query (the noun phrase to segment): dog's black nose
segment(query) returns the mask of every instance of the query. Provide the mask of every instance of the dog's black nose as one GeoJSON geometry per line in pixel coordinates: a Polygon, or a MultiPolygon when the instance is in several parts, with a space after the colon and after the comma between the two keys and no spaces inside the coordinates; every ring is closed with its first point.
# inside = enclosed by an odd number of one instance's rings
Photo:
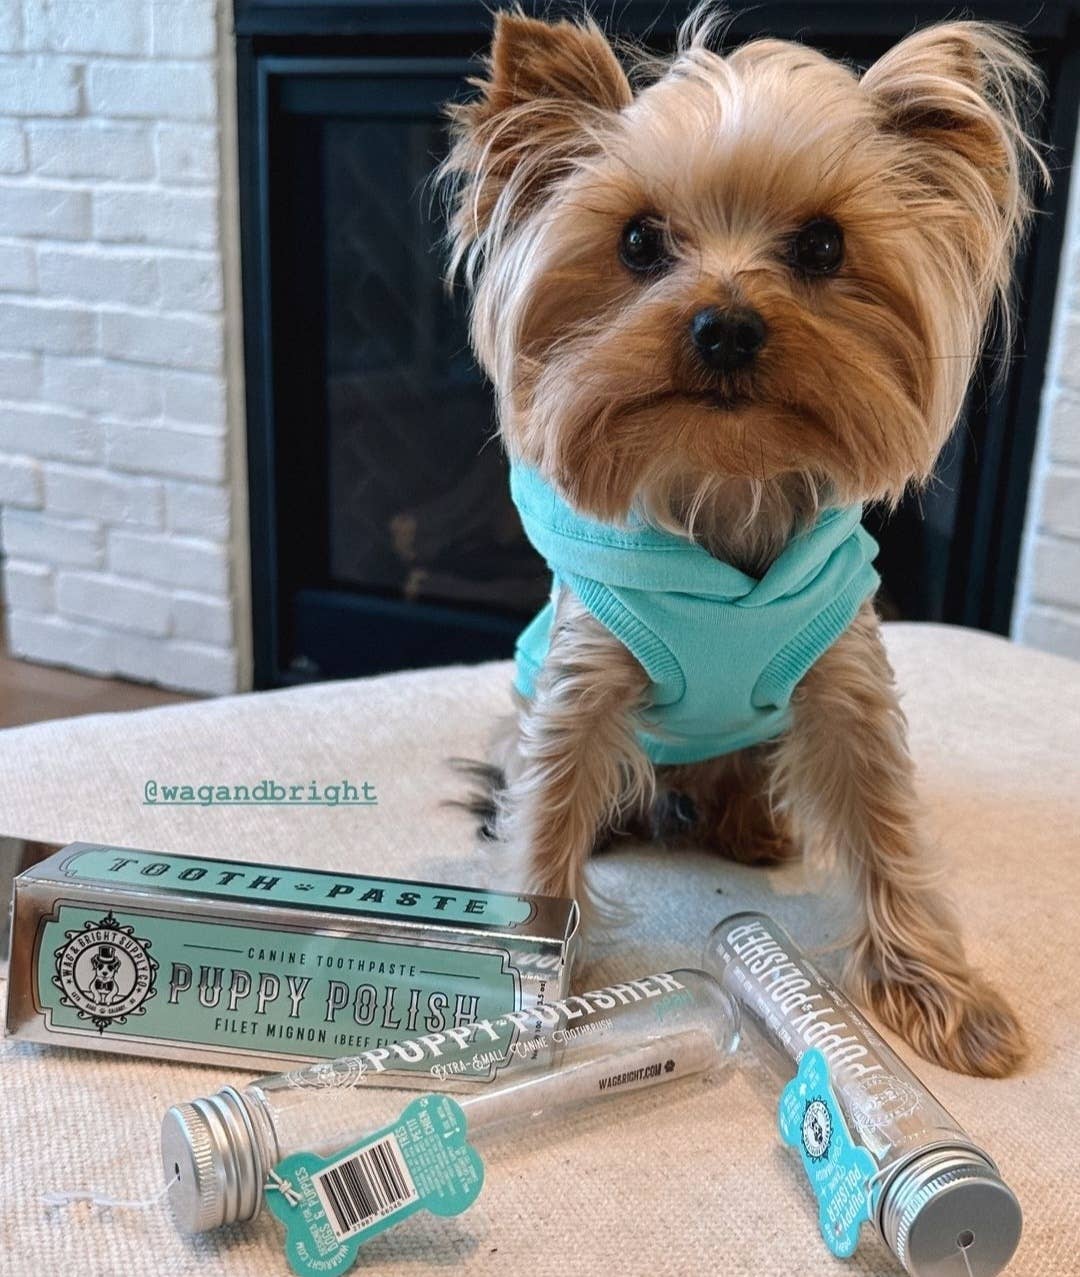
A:
{"type": "Polygon", "coordinates": [[[755,311],[744,307],[723,310],[710,306],[695,313],[690,325],[691,335],[698,354],[709,367],[717,371],[732,372],[744,367],[752,361],[766,341],[767,331],[763,318],[755,311]]]}

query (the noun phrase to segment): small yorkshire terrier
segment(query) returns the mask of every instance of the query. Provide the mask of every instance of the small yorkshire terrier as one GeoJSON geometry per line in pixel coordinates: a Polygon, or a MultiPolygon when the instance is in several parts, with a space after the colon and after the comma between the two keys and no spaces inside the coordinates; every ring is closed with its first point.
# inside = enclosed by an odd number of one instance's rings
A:
{"type": "Polygon", "coordinates": [[[778,862],[796,850],[830,853],[849,875],[857,916],[846,973],[849,989],[929,1060],[975,1075],[1007,1075],[1024,1056],[1024,1034],[1011,1008],[966,962],[957,921],[938,889],[923,845],[903,715],[872,602],[874,543],[858,524],[865,503],[895,504],[909,486],[925,483],[957,418],[991,318],[1007,319],[1012,262],[1031,214],[1031,186],[1047,172],[1025,123],[1039,100],[1039,76],[1011,33],[973,21],[935,25],[905,39],[862,74],[801,45],[763,38],[722,55],[711,48],[719,17],[706,8],[693,13],[670,60],[636,57],[629,74],[597,25],[499,13],[488,69],[475,100],[450,109],[453,270],[463,267],[472,298],[472,343],[497,392],[500,430],[512,464],[512,490],[528,535],[554,571],[552,601],[523,634],[518,651],[519,716],[496,762],[495,837],[522,858],[519,886],[589,902],[584,873],[591,851],[613,833],[682,823],[693,840],[743,862],[778,862]]]}

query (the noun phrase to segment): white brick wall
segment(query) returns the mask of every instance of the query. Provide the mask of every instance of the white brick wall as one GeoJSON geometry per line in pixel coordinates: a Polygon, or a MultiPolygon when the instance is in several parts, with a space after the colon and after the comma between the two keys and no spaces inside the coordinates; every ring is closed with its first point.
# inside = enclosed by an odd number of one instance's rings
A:
{"type": "Polygon", "coordinates": [[[3,547],[3,595],[10,648],[17,656],[200,691],[225,692],[244,686],[249,678],[243,512],[233,493],[243,479],[236,309],[234,112],[228,0],[0,0],[0,543],[3,547]]]}
{"type": "Polygon", "coordinates": [[[1041,406],[1038,441],[1029,498],[1023,553],[1013,618],[1013,636],[1025,644],[1080,659],[1080,148],[1078,144],[1062,255],[1050,355],[1041,406]]]}

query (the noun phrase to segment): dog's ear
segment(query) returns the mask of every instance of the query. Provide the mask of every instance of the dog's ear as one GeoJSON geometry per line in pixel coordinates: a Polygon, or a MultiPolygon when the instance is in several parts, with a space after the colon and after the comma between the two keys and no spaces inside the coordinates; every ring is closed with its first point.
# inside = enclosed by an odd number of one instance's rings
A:
{"type": "Polygon", "coordinates": [[[497,17],[489,65],[489,78],[477,82],[482,97],[473,110],[476,123],[513,108],[533,103],[552,102],[617,111],[632,99],[627,77],[603,33],[591,20],[580,26],[565,20],[550,23],[503,11],[497,17]]]}
{"type": "Polygon", "coordinates": [[[930,26],[903,40],[866,71],[861,84],[881,109],[882,127],[923,146],[929,173],[936,169],[941,190],[979,207],[988,195],[1010,230],[1026,216],[1031,171],[1042,166],[1035,146],[1028,136],[1029,120],[1042,102],[1041,76],[1018,41],[1005,29],[978,22],[959,21],[930,26]]]}
{"type": "Polygon", "coordinates": [[[888,168],[882,174],[903,204],[907,232],[920,238],[924,257],[919,299],[933,332],[930,360],[923,395],[931,446],[918,477],[928,479],[937,452],[958,417],[970,376],[991,319],[997,317],[997,352],[1008,352],[1012,329],[1011,298],[1014,258],[1033,212],[1032,191],[1036,178],[1047,179],[1047,170],[1030,130],[1042,97],[1041,77],[1020,43],[1009,31],[983,22],[948,22],[916,32],[891,49],[863,75],[862,88],[872,99],[888,168]]]}
{"type": "Polygon", "coordinates": [[[580,25],[565,20],[549,23],[511,12],[499,12],[486,77],[471,81],[480,93],[473,101],[448,108],[454,145],[442,171],[455,184],[456,206],[452,230],[458,259],[491,228],[494,221],[502,231],[537,204],[545,192],[577,158],[599,149],[603,128],[633,97],[627,76],[601,30],[588,18],[580,25]]]}

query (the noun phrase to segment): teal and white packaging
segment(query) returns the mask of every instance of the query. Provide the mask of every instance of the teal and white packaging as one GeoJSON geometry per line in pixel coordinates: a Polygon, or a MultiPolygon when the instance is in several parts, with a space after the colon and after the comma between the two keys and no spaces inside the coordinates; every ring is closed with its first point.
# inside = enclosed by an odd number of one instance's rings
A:
{"type": "MultiPolygon", "coordinates": [[[[436,884],[75,843],[25,872],[15,881],[6,1026],[10,1037],[44,1043],[266,1071],[380,1048],[398,1040],[548,1003],[566,994],[576,950],[577,906],[571,901],[436,884]]],[[[412,1071],[409,1062],[397,1059],[390,1075],[412,1071]]],[[[505,1062],[492,1059],[490,1076],[505,1062]]]]}
{"type": "Polygon", "coordinates": [[[701,971],[677,969],[570,996],[534,1008],[273,1076],[170,1107],[162,1122],[161,1158],[169,1208],[179,1229],[194,1234],[252,1218],[267,1204],[286,1229],[286,1252],[293,1270],[304,1277],[345,1272],[363,1243],[420,1209],[447,1216],[468,1208],[483,1183],[483,1149],[498,1136],[521,1141],[521,1123],[549,1123],[570,1109],[711,1071],[729,1061],[738,1041],[738,1010],[717,980],[701,971]],[[418,1063],[408,1085],[428,1091],[418,1099],[377,1084],[401,1055],[418,1063]],[[488,1083],[453,1097],[440,1093],[457,1078],[487,1074],[489,1059],[509,1056],[516,1064],[488,1083]]]}
{"type": "Polygon", "coordinates": [[[268,1173],[266,1201],[286,1230],[285,1251],[291,1267],[301,1277],[335,1277],[351,1268],[362,1245],[422,1209],[443,1217],[462,1213],[476,1200],[484,1181],[483,1161],[467,1140],[465,1111],[451,1096],[432,1094],[412,1099],[394,1122],[329,1158],[308,1152],[290,1154],[268,1173]]]}
{"type": "Polygon", "coordinates": [[[825,1243],[840,1259],[854,1253],[861,1223],[869,1221],[911,1277],[995,1277],[1007,1267],[1019,1242],[1022,1220],[1020,1205],[988,1154],[979,1147],[837,987],[812,964],[777,923],[763,914],[739,913],[724,920],[710,935],[702,962],[739,1004],[748,1035],[785,1082],[777,1115],[782,1140],[798,1150],[819,1205],[818,1222],[825,1243]]]}

